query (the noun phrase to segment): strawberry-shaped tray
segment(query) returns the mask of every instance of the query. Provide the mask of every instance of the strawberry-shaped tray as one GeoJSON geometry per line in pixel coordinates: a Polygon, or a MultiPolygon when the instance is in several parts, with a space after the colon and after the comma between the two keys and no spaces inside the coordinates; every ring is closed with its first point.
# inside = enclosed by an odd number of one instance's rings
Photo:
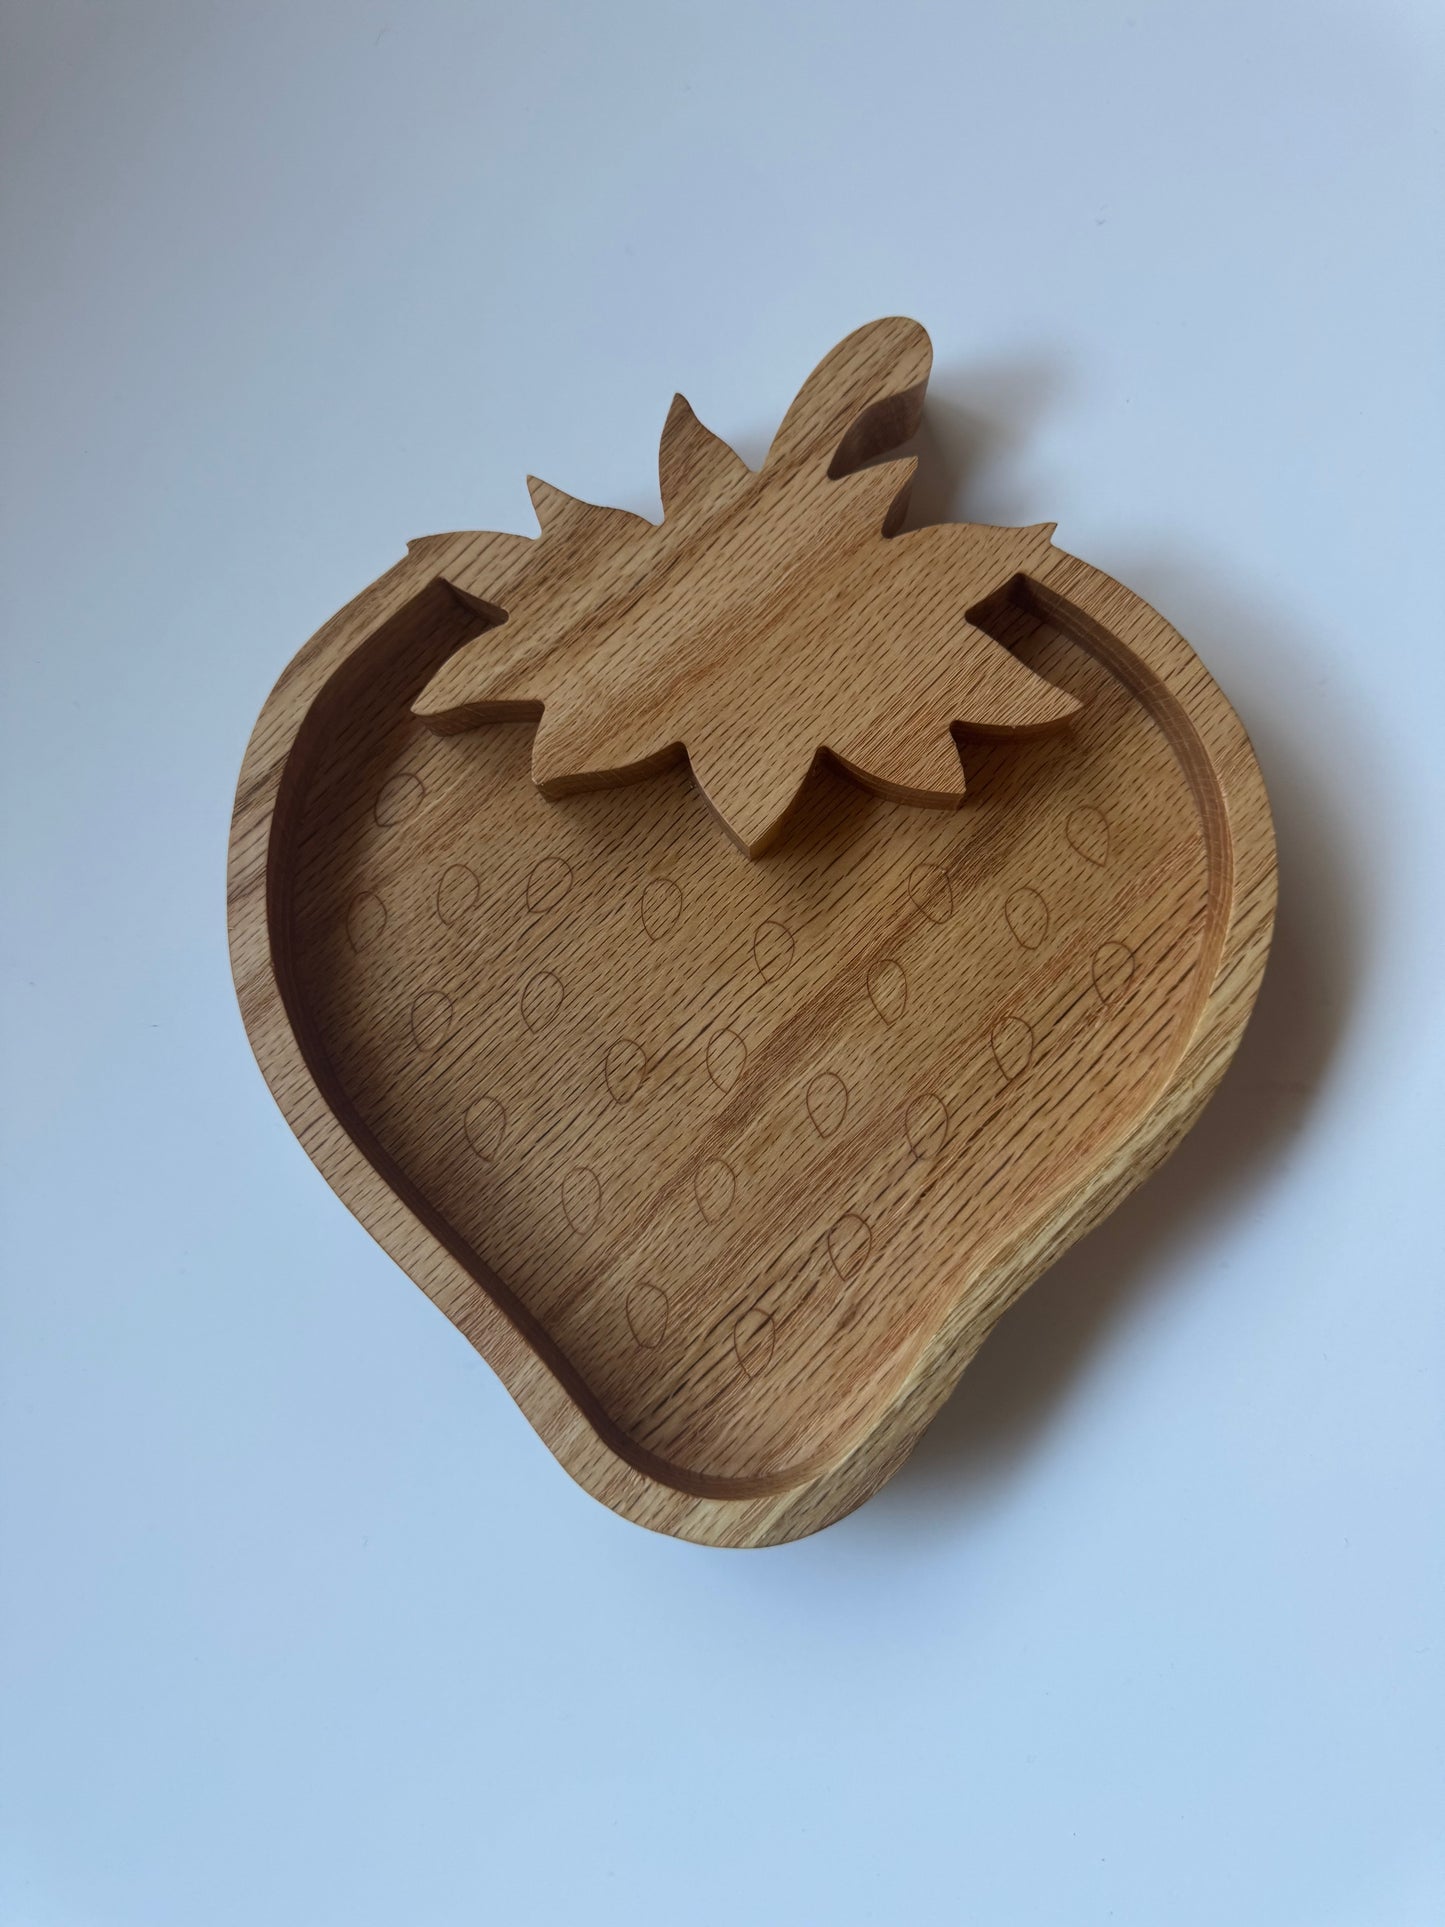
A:
{"type": "Polygon", "coordinates": [[[631,1520],[707,1544],[761,1546],[816,1531],[865,1500],[898,1467],[1005,1306],[1161,1161],[1194,1119],[1237,1045],[1264,967],[1273,916],[1273,840],[1261,775],[1240,723],[1190,647],[1138,596],[1052,544],[1052,528],[901,527],[912,463],[875,461],[916,429],[931,356],[924,330],[898,318],[859,329],[813,372],[755,474],[677,399],[662,435],[660,525],[532,485],[541,537],[475,532],[426,538],[319,632],[284,672],[253,733],[238,789],[229,875],[233,960],[244,1018],[263,1071],[293,1129],[341,1198],[489,1361],[559,1461],[594,1495],[631,1520]]]}

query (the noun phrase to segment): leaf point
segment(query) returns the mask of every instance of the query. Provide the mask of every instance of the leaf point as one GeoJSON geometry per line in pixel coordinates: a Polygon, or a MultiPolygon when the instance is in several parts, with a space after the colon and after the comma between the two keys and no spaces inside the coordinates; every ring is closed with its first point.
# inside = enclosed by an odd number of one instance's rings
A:
{"type": "Polygon", "coordinates": [[[712,501],[717,495],[729,493],[751,473],[736,452],[702,423],[685,397],[675,394],[664,425],[659,448],[659,480],[665,518],[712,501]]]}

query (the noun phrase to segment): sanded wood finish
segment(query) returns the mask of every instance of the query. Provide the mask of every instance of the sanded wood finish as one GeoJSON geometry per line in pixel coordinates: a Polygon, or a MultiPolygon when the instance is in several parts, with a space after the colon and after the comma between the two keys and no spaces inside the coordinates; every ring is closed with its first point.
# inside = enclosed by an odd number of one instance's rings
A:
{"type": "Polygon", "coordinates": [[[543,538],[517,538],[514,566],[494,572],[482,611],[501,623],[445,662],[414,708],[444,732],[502,719],[539,721],[532,752],[533,780],[551,797],[649,776],[687,756],[695,783],[749,855],[775,843],[818,755],[825,754],[877,793],[923,805],[958,807],[966,789],[954,727],[993,734],[1031,733],[1063,723],[1078,705],[1040,679],[968,616],[1001,582],[1045,568],[1053,527],[932,526],[897,536],[916,464],[909,459],[856,470],[867,457],[895,445],[916,427],[932,350],[915,322],[894,318],[855,332],[818,366],[789,411],[758,474],[700,424],[680,395],[666,419],[660,454],[663,524],[581,502],[533,478],[530,487],[543,538]]]}
{"type": "MultiPolygon", "coordinates": [[[[1271,822],[1244,730],[1192,651],[1156,612],[1108,577],[1051,545],[1047,531],[964,531],[954,626],[900,598],[897,632],[926,640],[890,659],[899,705],[918,721],[894,736],[855,621],[834,667],[816,625],[789,630],[816,684],[790,685],[760,631],[740,640],[742,747],[725,749],[737,683],[700,651],[680,689],[653,655],[659,592],[653,554],[630,612],[618,606],[614,546],[594,527],[547,558],[540,541],[502,534],[441,535],[412,544],[406,558],[342,611],[291,662],[260,716],[242,771],[232,838],[230,906],[235,981],[261,1068],[303,1144],[346,1204],[489,1360],[558,1459],[591,1493],[646,1526],[715,1545],[764,1545],[803,1536],[866,1500],[904,1459],[1000,1312],[1175,1145],[1218,1082],[1259,986],[1275,900],[1271,822]],[[533,780],[537,703],[561,703],[567,754],[535,772],[606,784],[549,797],[533,780]],[[674,744],[724,746],[711,809],[674,744]],[[918,747],[942,735],[958,774],[919,783],[918,747]],[[612,644],[614,625],[641,623],[639,692],[612,644]],[[980,666],[949,677],[945,636],[980,666]],[[760,772],[753,812],[735,773],[760,772]]],[[[913,427],[927,369],[926,340],[912,323],[876,323],[834,352],[789,415],[768,462],[826,496],[913,427]]],[[[676,479],[700,463],[751,502],[756,481],[675,406],[664,450],[664,504],[706,523],[705,497],[676,479]]],[[[841,581],[869,543],[885,551],[953,531],[882,535],[883,512],[839,550],[841,581]]],[[[724,584],[696,527],[677,539],[678,571],[724,584]]],[[[789,565],[806,602],[821,607],[802,532],[787,516],[789,565]]],[[[868,552],[869,579],[920,584],[868,552]]],[[[777,605],[765,593],[744,598],[754,627],[777,605]]]]}

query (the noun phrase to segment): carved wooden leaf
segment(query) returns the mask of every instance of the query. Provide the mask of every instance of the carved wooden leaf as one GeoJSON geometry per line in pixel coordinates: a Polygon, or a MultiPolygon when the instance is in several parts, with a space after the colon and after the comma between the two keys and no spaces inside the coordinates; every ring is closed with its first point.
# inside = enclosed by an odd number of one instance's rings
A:
{"type": "Polygon", "coordinates": [[[923,328],[896,317],[858,330],[823,360],[793,402],[758,473],[701,424],[680,395],[668,414],[660,451],[662,523],[584,503],[536,479],[528,482],[542,535],[514,551],[483,607],[501,620],[449,658],[415,702],[416,713],[441,732],[517,716],[538,717],[532,776],[547,795],[635,780],[686,756],[699,785],[744,850],[756,856],[774,839],[820,751],[873,791],[916,804],[949,807],[962,802],[966,782],[953,731],[1032,732],[1063,723],[1078,707],[968,620],[968,613],[1018,575],[1043,570],[1053,529],[942,525],[897,535],[915,465],[911,460],[859,467],[915,430],[932,354],[923,328]]]}

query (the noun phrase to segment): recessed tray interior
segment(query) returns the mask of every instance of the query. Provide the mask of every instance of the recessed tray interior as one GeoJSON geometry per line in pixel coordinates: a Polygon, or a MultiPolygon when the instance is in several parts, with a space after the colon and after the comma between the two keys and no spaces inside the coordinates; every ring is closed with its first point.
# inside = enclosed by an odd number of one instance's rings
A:
{"type": "Polygon", "coordinates": [[[1143,1112],[1179,1062],[1212,977],[1230,888],[1216,790],[1183,714],[1090,622],[1020,578],[974,619],[1083,705],[1072,728],[1036,739],[968,743],[968,799],[959,811],[924,810],[868,793],[821,759],[778,846],[753,862],[725,835],[682,766],[629,786],[545,800],[530,781],[531,725],[514,723],[437,737],[409,714],[413,695],[482,621],[439,580],[422,591],[338,671],[292,750],[274,824],[268,907],[277,977],[310,1071],[346,1131],[387,1182],[521,1328],[593,1424],[625,1458],[689,1493],[741,1496],[779,1490],[838,1458],[893,1400],[946,1311],[1109,1137],[1143,1112]]]}

